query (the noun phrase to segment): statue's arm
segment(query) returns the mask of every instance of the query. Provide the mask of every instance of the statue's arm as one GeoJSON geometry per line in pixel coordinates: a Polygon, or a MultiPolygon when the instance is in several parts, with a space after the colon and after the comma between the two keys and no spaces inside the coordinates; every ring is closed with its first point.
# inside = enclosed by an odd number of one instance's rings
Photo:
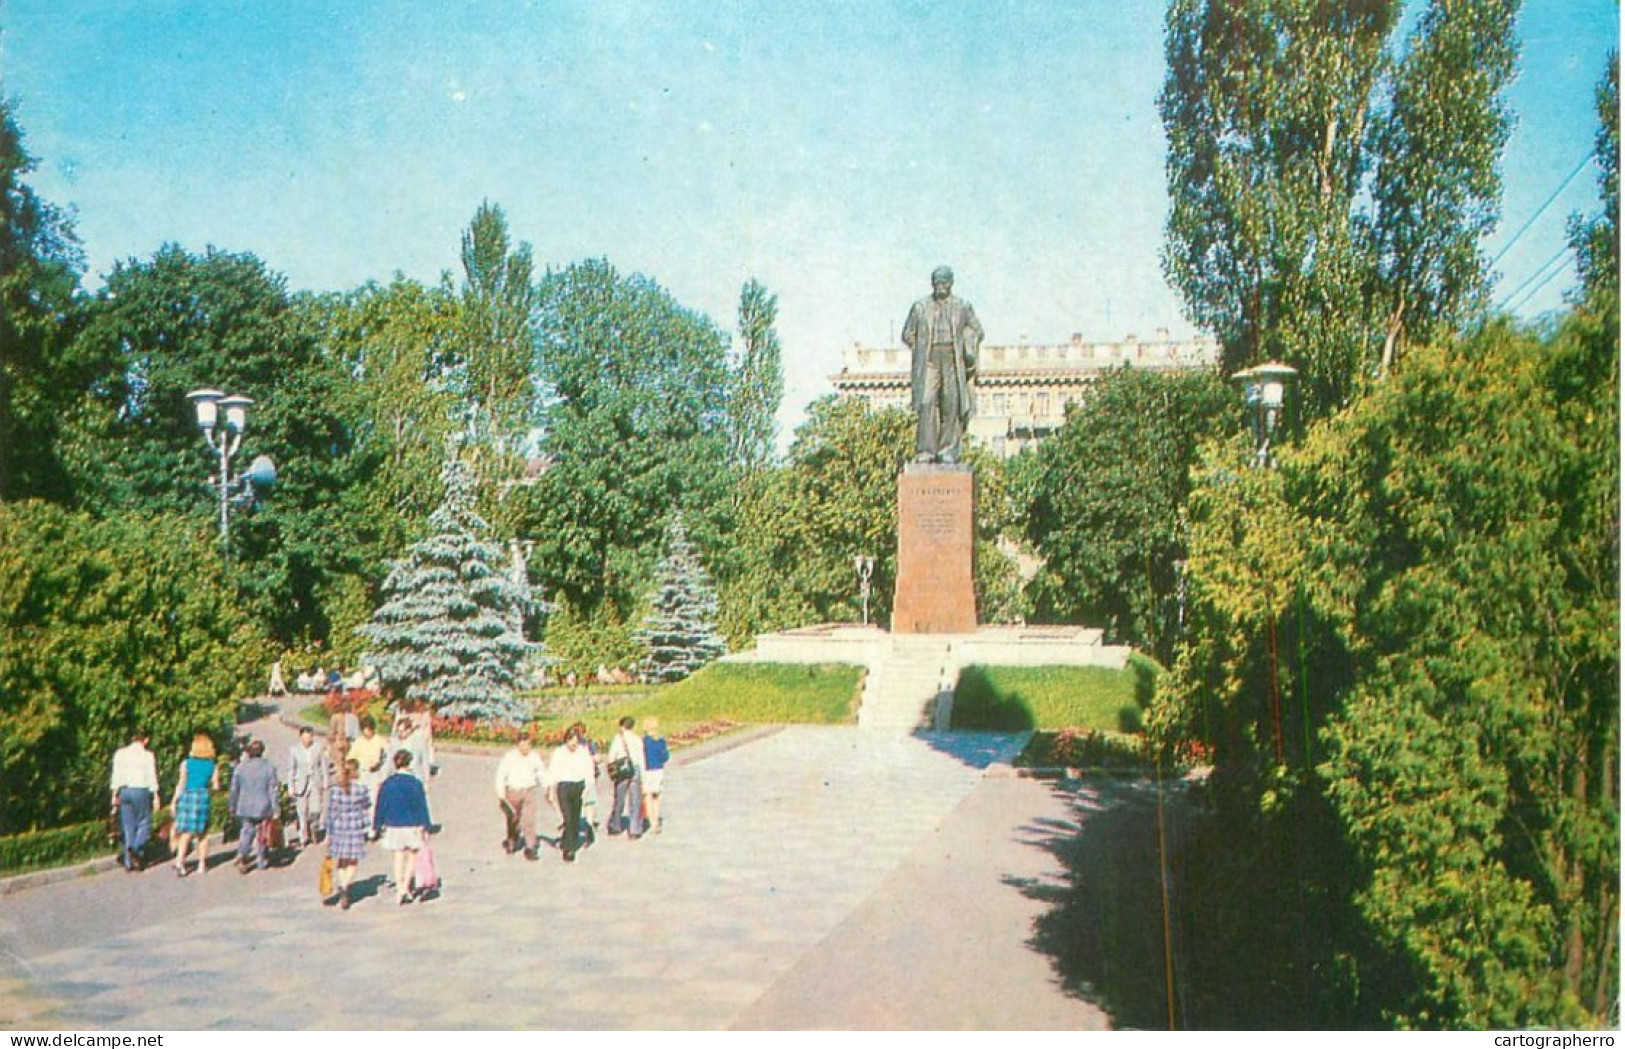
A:
{"type": "Polygon", "coordinates": [[[978,360],[979,348],[984,336],[983,330],[971,306],[967,303],[965,307],[964,344],[964,352],[967,371],[974,371],[978,360]]]}
{"type": "Polygon", "coordinates": [[[901,340],[905,346],[913,350],[918,339],[919,323],[919,311],[917,305],[911,306],[902,331],[901,340]]]}

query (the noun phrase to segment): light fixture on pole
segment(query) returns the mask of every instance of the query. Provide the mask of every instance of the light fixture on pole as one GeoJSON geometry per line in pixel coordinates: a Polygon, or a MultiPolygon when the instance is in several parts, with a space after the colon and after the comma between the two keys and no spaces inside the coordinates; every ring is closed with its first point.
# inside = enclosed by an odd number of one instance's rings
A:
{"type": "Polygon", "coordinates": [[[1272,466],[1271,443],[1285,405],[1288,384],[1297,377],[1297,370],[1288,365],[1277,362],[1269,362],[1234,374],[1231,378],[1243,391],[1245,402],[1250,411],[1256,449],[1254,460],[1254,467],[1272,466]]]}
{"type": "Polygon", "coordinates": [[[874,556],[859,554],[854,557],[854,567],[858,576],[862,614],[862,624],[867,626],[869,622],[869,603],[871,592],[871,579],[875,564],[874,556]]]}
{"type": "MultiPolygon", "coordinates": [[[[219,470],[209,483],[219,491],[219,528],[222,553],[228,554],[229,515],[234,483],[230,473],[231,460],[240,447],[247,426],[248,408],[254,404],[252,399],[238,395],[227,396],[218,390],[206,388],[193,391],[187,395],[195,406],[197,422],[206,444],[219,457],[219,470]],[[223,411],[224,425],[220,425],[223,411]]],[[[239,500],[251,499],[256,488],[269,488],[276,480],[275,465],[268,456],[260,455],[252,461],[249,468],[235,483],[239,500]]]]}

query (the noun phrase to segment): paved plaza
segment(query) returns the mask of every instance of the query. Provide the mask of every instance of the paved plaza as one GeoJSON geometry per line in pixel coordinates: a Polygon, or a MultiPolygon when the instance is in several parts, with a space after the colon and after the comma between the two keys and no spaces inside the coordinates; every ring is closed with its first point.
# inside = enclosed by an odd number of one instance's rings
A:
{"type": "MultiPolygon", "coordinates": [[[[349,912],[321,907],[316,888],[319,850],[270,871],[239,876],[216,841],[211,874],[178,880],[166,864],[136,875],[106,870],[0,895],[0,1026],[28,1029],[1022,1029],[1104,1029],[1111,1020],[1096,1007],[1062,989],[1051,959],[1029,945],[1044,905],[1020,886],[1060,884],[1065,872],[1040,839],[1078,817],[1061,789],[1032,780],[983,776],[990,763],[1010,761],[1019,738],[962,732],[908,736],[842,727],[788,727],[683,758],[667,775],[666,830],[634,842],[604,835],[571,866],[545,848],[540,863],[506,855],[491,781],[496,754],[444,753],[430,796],[443,830],[434,840],[445,889],[439,899],[399,908],[383,881],[390,854],[371,846],[357,882],[366,894],[349,912]]],[[[292,733],[272,718],[248,726],[280,761],[292,733]]]]}

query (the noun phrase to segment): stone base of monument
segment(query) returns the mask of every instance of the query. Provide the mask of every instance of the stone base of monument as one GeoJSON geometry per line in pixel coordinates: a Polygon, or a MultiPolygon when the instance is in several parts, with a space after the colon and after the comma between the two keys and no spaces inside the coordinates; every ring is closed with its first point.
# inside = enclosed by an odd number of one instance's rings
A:
{"type": "Polygon", "coordinates": [[[960,634],[975,631],[977,623],[974,583],[975,477],[968,466],[910,463],[898,478],[898,562],[891,630],[897,634],[960,634]]]}

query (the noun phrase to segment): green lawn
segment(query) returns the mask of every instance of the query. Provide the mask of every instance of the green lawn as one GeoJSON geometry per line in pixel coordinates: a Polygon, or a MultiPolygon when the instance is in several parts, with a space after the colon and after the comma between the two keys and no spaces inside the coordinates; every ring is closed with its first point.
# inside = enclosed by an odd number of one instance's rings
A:
{"type": "Polygon", "coordinates": [[[545,733],[561,729],[580,719],[594,740],[612,737],[617,720],[623,716],[659,716],[663,733],[675,737],[691,727],[722,721],[738,724],[769,723],[843,724],[855,721],[862,667],[837,664],[805,665],[736,663],[714,663],[682,682],[629,693],[591,711],[537,719],[537,727],[545,733]]]}
{"type": "Polygon", "coordinates": [[[1073,728],[1123,732],[1140,732],[1142,707],[1148,701],[1157,667],[1148,660],[1135,657],[1122,671],[1093,667],[1005,667],[971,666],[962,672],[955,692],[952,723],[954,728],[1012,731],[1073,728]]]}

